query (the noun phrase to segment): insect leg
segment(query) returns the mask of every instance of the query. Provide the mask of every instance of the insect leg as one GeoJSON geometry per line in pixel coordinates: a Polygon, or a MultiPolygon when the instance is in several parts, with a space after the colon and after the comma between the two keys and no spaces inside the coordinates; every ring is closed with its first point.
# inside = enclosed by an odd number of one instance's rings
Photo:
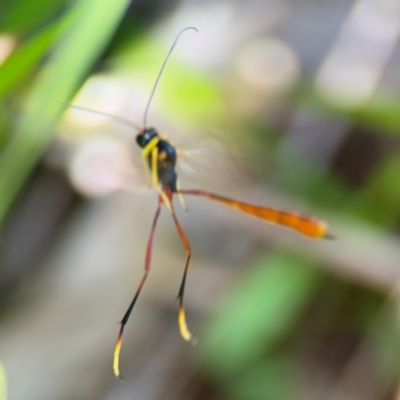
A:
{"type": "Polygon", "coordinates": [[[191,247],[189,241],[178,220],[175,214],[175,212],[172,205],[171,215],[175,224],[178,233],[184,247],[187,255],[183,276],[178,294],[177,300],[179,301],[179,308],[178,323],[181,335],[186,341],[192,341],[192,335],[190,331],[187,326],[185,313],[184,302],[184,293],[187,275],[189,265],[191,256],[191,247]]]}
{"type": "Polygon", "coordinates": [[[163,202],[162,198],[160,196],[158,207],[154,216],[153,222],[148,242],[147,244],[145,260],[144,271],[141,281],[134,297],[123,317],[120,323],[120,329],[117,341],[115,346],[113,358],[113,368],[115,376],[122,380],[124,379],[120,373],[119,366],[119,358],[123,335],[124,329],[130,317],[132,311],[143,287],[150,269],[151,263],[151,258],[154,235],[157,222],[163,202]]]}
{"type": "Polygon", "coordinates": [[[164,203],[167,207],[170,213],[172,213],[172,207],[171,200],[166,194],[159,183],[158,176],[158,167],[157,169],[158,163],[158,149],[156,146],[152,148],[151,154],[151,161],[152,181],[153,185],[156,189],[162,199],[164,203]]]}
{"type": "Polygon", "coordinates": [[[188,211],[188,207],[187,209],[186,203],[182,194],[180,191],[180,185],[179,180],[177,180],[176,185],[178,197],[182,207],[186,214],[188,211]]]}

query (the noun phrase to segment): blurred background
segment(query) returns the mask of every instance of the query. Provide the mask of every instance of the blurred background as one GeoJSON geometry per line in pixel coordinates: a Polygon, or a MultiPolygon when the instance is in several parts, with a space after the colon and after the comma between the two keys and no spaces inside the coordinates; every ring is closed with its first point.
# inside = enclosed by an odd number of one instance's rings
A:
{"type": "Polygon", "coordinates": [[[2,0],[0,7],[0,400],[140,399],[235,400],[284,399],[375,400],[400,399],[399,277],[400,273],[400,4],[398,0],[252,0],[244,2],[232,0],[135,1],[121,0],[2,0]],[[114,115],[142,126],[144,111],[161,64],[177,33],[186,26],[196,26],[200,32],[186,31],[179,41],[162,78],[148,115],[148,123],[167,135],[179,149],[181,187],[205,189],[245,201],[301,212],[326,220],[337,240],[310,240],[279,227],[268,225],[202,199],[186,197],[188,216],[177,203],[177,214],[191,242],[193,252],[186,290],[187,320],[199,343],[193,347],[181,339],[178,328],[176,299],[186,254],[167,211],[162,213],[156,234],[151,273],[127,327],[121,354],[122,385],[112,374],[112,354],[120,321],[142,276],[145,248],[158,197],[145,186],[133,129],[94,113],[65,108],[70,104],[114,115]]]}

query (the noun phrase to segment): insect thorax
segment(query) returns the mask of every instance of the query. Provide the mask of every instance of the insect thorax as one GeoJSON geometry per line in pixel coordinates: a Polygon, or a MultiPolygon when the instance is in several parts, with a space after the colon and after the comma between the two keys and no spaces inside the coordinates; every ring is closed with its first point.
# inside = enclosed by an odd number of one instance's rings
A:
{"type": "Polygon", "coordinates": [[[159,181],[164,188],[168,188],[175,192],[176,190],[177,175],[175,170],[177,159],[177,153],[175,148],[168,140],[160,138],[158,131],[154,128],[146,128],[139,132],[136,138],[137,143],[142,149],[146,150],[146,146],[150,146],[147,160],[150,170],[152,170],[152,149],[157,148],[157,176],[159,181]],[[154,139],[156,139],[155,143],[151,144],[154,139]]]}
{"type": "Polygon", "coordinates": [[[177,155],[175,147],[170,143],[166,140],[160,139],[157,146],[158,148],[158,156],[157,169],[158,177],[163,186],[175,191],[176,187],[177,176],[175,168],[176,167],[177,155]]]}

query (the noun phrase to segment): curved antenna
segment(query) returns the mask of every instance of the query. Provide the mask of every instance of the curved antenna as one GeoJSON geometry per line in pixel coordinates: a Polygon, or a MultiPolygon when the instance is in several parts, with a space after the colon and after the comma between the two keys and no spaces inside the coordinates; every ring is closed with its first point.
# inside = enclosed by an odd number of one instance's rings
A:
{"type": "Polygon", "coordinates": [[[144,127],[146,127],[147,117],[150,106],[156,90],[161,77],[169,58],[174,48],[180,37],[185,31],[189,30],[193,30],[197,32],[198,32],[198,29],[194,27],[186,27],[179,32],[175,38],[173,43],[170,48],[164,60],[153,87],[152,91],[145,110],[143,123],[144,127]]]}
{"type": "Polygon", "coordinates": [[[74,109],[80,111],[88,112],[110,120],[118,124],[129,127],[138,130],[142,129],[140,127],[140,126],[130,121],[123,118],[119,117],[106,113],[98,111],[83,107],[72,105],[68,105],[68,108],[74,109]]]}

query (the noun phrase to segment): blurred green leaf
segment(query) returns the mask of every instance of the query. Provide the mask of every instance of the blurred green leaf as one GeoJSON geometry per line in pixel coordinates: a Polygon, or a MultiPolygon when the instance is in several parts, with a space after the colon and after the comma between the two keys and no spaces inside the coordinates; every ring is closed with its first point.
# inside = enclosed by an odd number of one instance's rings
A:
{"type": "Polygon", "coordinates": [[[167,112],[172,114],[184,120],[196,125],[206,125],[213,122],[223,114],[223,102],[221,94],[217,86],[203,75],[197,74],[192,70],[177,65],[168,71],[168,78],[163,82],[162,89],[159,94],[160,100],[167,112]]]}
{"type": "Polygon", "coordinates": [[[7,95],[10,91],[15,90],[16,86],[25,78],[33,72],[36,66],[55,39],[62,31],[59,28],[59,24],[47,28],[27,43],[18,48],[0,67],[0,97],[7,95]]]}
{"type": "MultiPolygon", "coordinates": [[[[69,34],[58,43],[52,56],[39,75],[27,97],[24,107],[24,113],[21,117],[16,133],[5,146],[0,158],[0,191],[2,195],[0,199],[0,221],[2,221],[18,192],[45,149],[51,137],[53,129],[62,112],[62,108],[55,100],[68,102],[76,91],[110,39],[130,2],[126,0],[87,0],[76,3],[76,17],[71,24],[69,34]]],[[[75,8],[70,11],[75,14],[75,8]]]]}
{"type": "Polygon", "coordinates": [[[353,193],[345,184],[336,177],[324,170],[319,169],[319,166],[308,159],[283,146],[277,146],[274,156],[278,167],[274,177],[274,183],[292,196],[304,198],[318,205],[341,210],[345,209],[349,198],[353,193]]]}
{"type": "Polygon", "coordinates": [[[315,112],[337,118],[347,119],[358,125],[367,127],[368,129],[375,128],[382,134],[399,135],[400,131],[400,119],[398,118],[400,111],[400,102],[398,98],[387,95],[381,94],[375,96],[369,101],[361,106],[350,109],[340,108],[336,107],[331,104],[324,101],[314,93],[313,86],[308,83],[302,86],[296,101],[299,101],[299,98],[303,98],[305,101],[315,112]]]}
{"type": "Polygon", "coordinates": [[[399,117],[400,113],[400,102],[398,98],[386,97],[381,95],[374,98],[364,106],[351,112],[350,115],[357,122],[370,128],[374,127],[381,131],[380,132],[388,134],[399,135],[400,131],[400,121],[399,117]]]}
{"type": "MultiPolygon", "coordinates": [[[[184,65],[172,56],[169,61],[159,85],[153,101],[153,107],[159,105],[165,115],[172,115],[172,119],[190,123],[191,126],[206,125],[213,122],[223,114],[224,105],[221,93],[218,87],[206,74],[195,71],[191,68],[184,65]]],[[[115,63],[120,70],[128,69],[130,74],[140,76],[141,82],[147,84],[150,93],[167,52],[168,48],[162,47],[147,38],[124,47],[116,58],[115,63]]],[[[188,31],[187,35],[196,34],[188,31]]],[[[171,36],[171,42],[175,39],[171,36]]],[[[149,116],[151,119],[151,108],[149,116]]]]}
{"type": "Polygon", "coordinates": [[[1,363],[0,364],[0,400],[6,400],[7,396],[7,389],[5,372],[3,367],[1,363]]]}
{"type": "Polygon", "coordinates": [[[230,376],[239,370],[244,369],[253,362],[265,351],[289,334],[291,329],[313,294],[319,281],[319,275],[310,267],[309,263],[295,256],[282,254],[278,254],[260,259],[245,275],[244,273],[236,287],[232,289],[223,302],[220,309],[210,323],[204,334],[201,344],[203,349],[207,355],[207,364],[220,376],[230,376]]]}
{"type": "Polygon", "coordinates": [[[41,24],[52,15],[53,15],[67,2],[64,0],[48,0],[34,1],[18,0],[4,1],[0,16],[0,29],[3,31],[9,31],[14,33],[21,34],[41,24]]]}
{"type": "Polygon", "coordinates": [[[400,213],[400,181],[399,177],[400,169],[400,154],[395,154],[382,160],[382,164],[378,167],[366,186],[350,199],[348,208],[353,214],[361,217],[382,227],[389,228],[396,226],[400,213]]]}
{"type": "Polygon", "coordinates": [[[268,363],[260,363],[253,365],[240,376],[240,379],[232,379],[231,384],[226,386],[226,390],[229,392],[230,398],[241,400],[288,400],[292,398],[301,398],[297,392],[297,396],[292,396],[294,390],[293,385],[292,365],[288,360],[283,357],[271,357],[268,363]]]}
{"type": "Polygon", "coordinates": [[[372,348],[374,352],[381,377],[382,377],[386,387],[392,387],[398,382],[398,378],[400,375],[400,332],[398,320],[398,310],[397,305],[392,302],[388,302],[382,309],[371,330],[369,334],[373,342],[372,348]]]}

